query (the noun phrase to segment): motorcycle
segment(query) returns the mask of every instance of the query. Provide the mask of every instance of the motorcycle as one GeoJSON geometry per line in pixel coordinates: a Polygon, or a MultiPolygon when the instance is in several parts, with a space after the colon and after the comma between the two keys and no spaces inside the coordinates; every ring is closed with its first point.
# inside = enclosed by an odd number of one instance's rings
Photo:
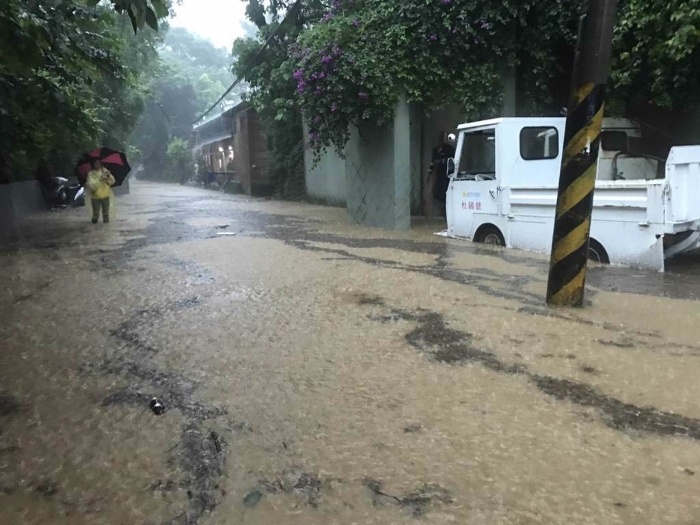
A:
{"type": "Polygon", "coordinates": [[[77,179],[71,180],[64,177],[57,176],[53,176],[44,184],[42,184],[42,192],[47,205],[50,209],[57,208],[64,208],[70,205],[73,207],[84,205],[84,191],[77,179]]]}
{"type": "Polygon", "coordinates": [[[72,207],[76,207],[85,206],[85,194],[84,187],[81,186],[76,193],[71,204],[72,207]]]}

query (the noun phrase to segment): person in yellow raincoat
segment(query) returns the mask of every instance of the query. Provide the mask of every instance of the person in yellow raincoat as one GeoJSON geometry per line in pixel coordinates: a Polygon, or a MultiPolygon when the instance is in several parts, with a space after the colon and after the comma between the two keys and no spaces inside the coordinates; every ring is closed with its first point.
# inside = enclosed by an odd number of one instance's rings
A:
{"type": "Polygon", "coordinates": [[[110,211],[114,197],[112,187],[115,183],[115,177],[104,167],[99,159],[92,162],[92,169],[87,175],[85,186],[86,192],[86,204],[91,208],[92,224],[98,223],[100,212],[102,212],[103,222],[108,223],[110,219],[110,211]]]}

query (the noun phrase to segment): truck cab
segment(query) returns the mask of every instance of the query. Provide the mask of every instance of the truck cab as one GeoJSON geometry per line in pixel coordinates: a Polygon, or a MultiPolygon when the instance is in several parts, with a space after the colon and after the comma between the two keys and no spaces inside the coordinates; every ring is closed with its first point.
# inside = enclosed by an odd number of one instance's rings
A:
{"type": "MultiPolygon", "coordinates": [[[[448,228],[445,235],[514,248],[544,252],[550,251],[565,127],[565,118],[501,118],[459,125],[455,160],[448,164],[449,186],[446,195],[448,228]]],[[[663,270],[665,258],[700,246],[700,146],[673,147],[667,159],[643,151],[641,128],[628,119],[605,119],[601,139],[589,254],[598,261],[645,267],[663,270]],[[672,209],[684,210],[674,217],[672,209]],[[637,151],[629,146],[636,143],[637,151]]]]}

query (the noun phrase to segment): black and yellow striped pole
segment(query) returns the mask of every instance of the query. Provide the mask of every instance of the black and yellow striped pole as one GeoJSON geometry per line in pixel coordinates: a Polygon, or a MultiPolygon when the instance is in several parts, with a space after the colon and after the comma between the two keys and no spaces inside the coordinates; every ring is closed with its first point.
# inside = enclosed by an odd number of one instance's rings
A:
{"type": "Polygon", "coordinates": [[[617,0],[589,0],[588,12],[583,19],[579,32],[566,125],[551,255],[547,295],[547,304],[554,306],[581,306],[583,301],[587,264],[587,257],[599,144],[603,115],[605,93],[612,43],[614,20],[617,0]]]}

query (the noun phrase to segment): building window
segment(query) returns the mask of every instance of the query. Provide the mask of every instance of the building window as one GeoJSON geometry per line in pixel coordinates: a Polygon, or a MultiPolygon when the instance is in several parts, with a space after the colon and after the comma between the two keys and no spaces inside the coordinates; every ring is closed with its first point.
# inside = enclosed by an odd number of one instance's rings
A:
{"type": "Polygon", "coordinates": [[[557,129],[553,127],[524,127],[520,133],[520,155],[525,160],[535,160],[554,159],[558,157],[559,153],[559,142],[557,129]]]}

